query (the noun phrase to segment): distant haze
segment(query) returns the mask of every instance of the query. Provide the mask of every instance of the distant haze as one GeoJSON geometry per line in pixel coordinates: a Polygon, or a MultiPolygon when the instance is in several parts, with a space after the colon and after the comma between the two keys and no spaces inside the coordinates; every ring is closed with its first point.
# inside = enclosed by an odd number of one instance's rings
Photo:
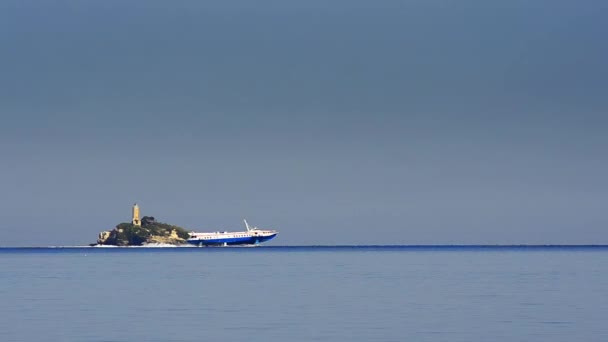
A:
{"type": "Polygon", "coordinates": [[[73,245],[94,242],[98,232],[130,219],[130,206],[137,201],[143,214],[194,230],[239,229],[245,217],[252,224],[281,231],[272,244],[608,244],[608,7],[604,1],[517,0],[513,1],[357,1],[41,1],[3,0],[0,7],[0,246],[45,245],[73,245]]]}

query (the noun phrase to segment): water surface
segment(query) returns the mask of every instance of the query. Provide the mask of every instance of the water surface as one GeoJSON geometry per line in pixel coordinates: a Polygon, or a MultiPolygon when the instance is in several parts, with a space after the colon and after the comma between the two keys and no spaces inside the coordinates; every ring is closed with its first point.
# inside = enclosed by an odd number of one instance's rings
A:
{"type": "Polygon", "coordinates": [[[608,247],[431,247],[270,247],[246,248],[139,248],[117,249],[103,248],[36,249],[0,248],[0,341],[11,341],[351,341],[605,341],[608,331],[605,319],[608,315],[608,247]]]}

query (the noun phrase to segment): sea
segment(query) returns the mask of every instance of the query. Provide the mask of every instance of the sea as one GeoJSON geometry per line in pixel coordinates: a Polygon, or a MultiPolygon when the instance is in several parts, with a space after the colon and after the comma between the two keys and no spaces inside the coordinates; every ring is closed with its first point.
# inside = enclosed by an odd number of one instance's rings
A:
{"type": "Polygon", "coordinates": [[[234,247],[216,248],[0,248],[0,342],[85,341],[108,342],[133,341],[459,341],[608,341],[608,246],[262,246],[253,248],[234,247]]]}

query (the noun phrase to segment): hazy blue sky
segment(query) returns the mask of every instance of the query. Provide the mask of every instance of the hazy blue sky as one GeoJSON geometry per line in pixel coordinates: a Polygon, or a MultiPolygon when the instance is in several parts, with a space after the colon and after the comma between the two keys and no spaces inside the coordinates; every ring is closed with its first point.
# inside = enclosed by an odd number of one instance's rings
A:
{"type": "Polygon", "coordinates": [[[70,245],[94,242],[97,233],[129,219],[131,203],[138,202],[146,215],[197,230],[239,228],[243,217],[257,225],[281,230],[272,244],[359,244],[608,243],[608,4],[604,1],[519,0],[299,1],[65,1],[0,1],[0,245],[70,245]]]}

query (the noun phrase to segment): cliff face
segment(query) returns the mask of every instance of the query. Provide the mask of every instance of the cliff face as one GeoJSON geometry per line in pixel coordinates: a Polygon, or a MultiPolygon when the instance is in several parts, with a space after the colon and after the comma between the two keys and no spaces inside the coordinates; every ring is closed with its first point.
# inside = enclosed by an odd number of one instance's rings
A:
{"type": "Polygon", "coordinates": [[[153,218],[147,217],[143,217],[141,226],[136,226],[130,223],[121,223],[112,230],[101,232],[98,237],[97,244],[104,245],[127,246],[138,246],[153,243],[176,244],[174,245],[185,244],[189,234],[184,228],[163,223],[157,222],[153,218]]]}

